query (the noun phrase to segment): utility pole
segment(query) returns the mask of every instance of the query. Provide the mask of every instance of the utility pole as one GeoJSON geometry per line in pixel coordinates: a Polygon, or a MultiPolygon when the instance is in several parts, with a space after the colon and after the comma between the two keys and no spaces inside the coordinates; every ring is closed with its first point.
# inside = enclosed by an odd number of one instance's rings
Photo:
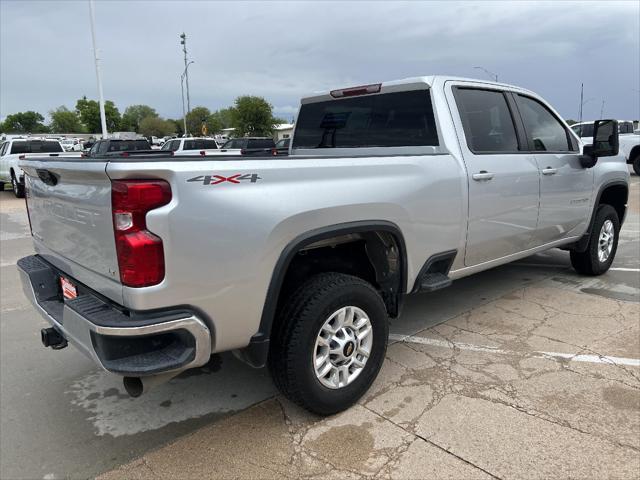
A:
{"type": "Polygon", "coordinates": [[[584,104],[583,99],[583,83],[581,83],[580,103],[579,114],[579,123],[583,122],[582,121],[583,107],[584,104]]]}
{"type": "Polygon", "coordinates": [[[181,77],[181,86],[182,100],[183,122],[183,137],[186,137],[187,135],[186,114],[185,109],[184,88],[184,71],[181,77]]]}
{"type": "Polygon", "coordinates": [[[187,129],[186,118],[185,107],[184,88],[184,84],[185,76],[187,75],[188,67],[190,64],[194,63],[193,61],[189,61],[185,68],[185,69],[181,75],[181,85],[182,103],[183,117],[183,121],[184,129],[183,136],[187,137],[187,129]]]}
{"type": "Polygon", "coordinates": [[[99,98],[99,106],[101,121],[102,137],[103,139],[107,138],[107,130],[103,91],[101,79],[100,62],[96,45],[95,25],[94,2],[93,0],[89,0],[90,14],[90,21],[95,65],[99,98]]]}
{"type": "Polygon", "coordinates": [[[187,96],[187,113],[190,113],[190,99],[189,88],[188,67],[189,63],[188,62],[188,57],[186,45],[186,35],[184,32],[180,35],[181,41],[181,45],[183,45],[184,58],[185,70],[186,90],[187,96]]]}
{"type": "Polygon", "coordinates": [[[603,115],[605,103],[605,101],[603,98],[601,106],[600,117],[598,118],[603,119],[603,115]]]}

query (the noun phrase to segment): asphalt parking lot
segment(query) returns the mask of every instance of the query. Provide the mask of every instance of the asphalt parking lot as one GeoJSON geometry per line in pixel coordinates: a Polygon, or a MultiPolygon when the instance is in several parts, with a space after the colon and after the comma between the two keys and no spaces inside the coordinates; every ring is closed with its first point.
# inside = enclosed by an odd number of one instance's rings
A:
{"type": "Polygon", "coordinates": [[[326,420],[310,415],[277,395],[266,371],[248,368],[229,355],[214,356],[206,367],[187,373],[135,400],[128,397],[118,379],[102,372],[74,348],[51,351],[40,345],[39,329],[45,325],[23,296],[14,263],[32,250],[24,203],[9,192],[0,192],[0,418],[0,478],[85,478],[103,474],[103,478],[191,478],[209,476],[224,478],[549,478],[637,478],[640,474],[640,178],[633,174],[629,211],[612,271],[599,278],[580,277],[571,269],[567,252],[553,250],[455,282],[446,290],[409,298],[402,317],[392,323],[392,340],[380,378],[356,407],[326,420]]]}

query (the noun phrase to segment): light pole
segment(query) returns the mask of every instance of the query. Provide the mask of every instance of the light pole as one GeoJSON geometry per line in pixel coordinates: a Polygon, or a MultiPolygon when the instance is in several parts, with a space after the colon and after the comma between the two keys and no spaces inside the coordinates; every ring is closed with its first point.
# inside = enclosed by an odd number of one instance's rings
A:
{"type": "Polygon", "coordinates": [[[184,129],[183,136],[187,136],[187,132],[186,115],[185,110],[184,87],[184,81],[188,71],[188,66],[193,63],[195,61],[191,61],[186,64],[185,69],[181,75],[181,85],[182,101],[183,119],[183,123],[184,129]]]}
{"type": "Polygon", "coordinates": [[[190,111],[190,101],[189,86],[188,69],[188,65],[194,62],[188,62],[188,57],[186,45],[186,34],[183,32],[180,36],[181,40],[181,44],[183,46],[185,69],[184,73],[186,81],[187,103],[187,113],[191,112],[190,111]]]}
{"type": "Polygon", "coordinates": [[[93,0],[89,0],[90,14],[90,21],[92,40],[96,73],[99,98],[99,108],[101,120],[102,137],[103,139],[107,138],[107,132],[106,117],[105,113],[103,91],[101,79],[100,62],[96,45],[95,26],[94,4],[93,0]]]}
{"type": "Polygon", "coordinates": [[[601,106],[600,115],[599,119],[603,119],[603,115],[605,103],[605,101],[603,98],[601,106]]]}
{"type": "Polygon", "coordinates": [[[582,101],[580,108],[579,119],[579,123],[583,122],[582,121],[583,115],[583,109],[584,105],[595,99],[593,98],[589,98],[589,99],[582,101]]]}
{"type": "Polygon", "coordinates": [[[494,73],[483,67],[479,66],[475,66],[472,68],[481,70],[488,74],[495,82],[498,82],[498,75],[494,73]]]}

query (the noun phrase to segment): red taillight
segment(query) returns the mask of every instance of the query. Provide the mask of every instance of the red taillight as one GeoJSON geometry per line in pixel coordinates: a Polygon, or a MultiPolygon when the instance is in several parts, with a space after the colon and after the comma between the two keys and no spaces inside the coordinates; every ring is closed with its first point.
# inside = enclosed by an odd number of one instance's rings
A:
{"type": "Polygon", "coordinates": [[[241,155],[245,155],[246,154],[246,150],[244,149],[240,149],[240,153],[241,155]]]}
{"type": "Polygon", "coordinates": [[[381,89],[381,84],[370,84],[372,85],[367,85],[344,89],[336,90],[331,91],[330,94],[332,97],[337,98],[355,96],[370,94],[375,93],[379,93],[381,89]]]}
{"type": "Polygon", "coordinates": [[[160,180],[117,180],[112,182],[112,211],[117,255],[121,281],[125,286],[136,287],[144,287],[158,284],[163,280],[165,271],[163,245],[161,239],[146,229],[146,215],[149,211],[169,203],[172,197],[170,185],[166,181],[160,180]]]}
{"type": "Polygon", "coordinates": [[[272,148],[271,152],[273,156],[277,156],[277,150],[276,148],[272,148]]]}
{"type": "Polygon", "coordinates": [[[201,150],[200,153],[201,156],[205,156],[206,154],[207,153],[203,150],[201,150]]]}
{"type": "Polygon", "coordinates": [[[23,155],[19,155],[18,159],[20,160],[24,160],[26,157],[24,154],[23,155]]]}

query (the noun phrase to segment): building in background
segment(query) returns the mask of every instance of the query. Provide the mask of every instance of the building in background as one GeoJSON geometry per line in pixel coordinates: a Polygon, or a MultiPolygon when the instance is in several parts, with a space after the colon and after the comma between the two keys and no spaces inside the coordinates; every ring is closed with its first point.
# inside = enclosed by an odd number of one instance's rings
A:
{"type": "Polygon", "coordinates": [[[274,141],[278,141],[284,139],[291,138],[293,134],[294,124],[279,124],[274,126],[274,141]]]}

